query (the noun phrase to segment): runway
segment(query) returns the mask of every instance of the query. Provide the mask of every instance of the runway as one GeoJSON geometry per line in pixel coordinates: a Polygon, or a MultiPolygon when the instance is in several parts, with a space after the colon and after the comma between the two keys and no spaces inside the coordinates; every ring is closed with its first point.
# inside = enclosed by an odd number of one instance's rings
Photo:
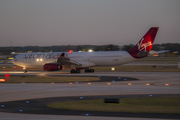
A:
{"type": "MultiPolygon", "coordinates": [[[[71,74],[68,72],[52,72],[54,73],[47,72],[43,72],[39,71],[37,72],[33,71],[26,74],[31,75],[52,75],[59,76],[63,75],[74,76],[106,76],[127,77],[131,77],[139,79],[140,80],[134,81],[127,81],[113,82],[112,81],[110,85],[106,84],[110,82],[94,82],[90,84],[86,83],[71,84],[65,83],[49,84],[51,83],[31,83],[27,84],[17,83],[14,84],[10,83],[1,83],[0,86],[0,102],[4,102],[11,101],[31,99],[37,98],[58,97],[80,96],[84,96],[107,95],[140,95],[144,94],[148,95],[163,94],[180,94],[180,79],[179,81],[180,76],[179,72],[96,72],[92,74],[92,73],[71,74]],[[147,83],[149,84],[151,85],[147,85],[147,83]],[[168,84],[168,86],[165,85],[168,84]]],[[[10,75],[21,75],[24,73],[20,72],[10,72],[12,71],[8,72],[10,75]]],[[[1,71],[0,75],[3,75],[7,73],[6,71],[1,71]]],[[[66,117],[67,120],[74,118],[72,117],[66,117]]],[[[3,115],[5,119],[9,117],[3,115]]],[[[99,117],[95,117],[94,119],[100,119],[99,117]]],[[[0,113],[1,116],[4,113],[0,113]]],[[[11,114],[15,116],[17,115],[15,114],[11,114]]],[[[117,119],[113,117],[112,119],[117,119]]],[[[9,114],[11,113],[7,113],[5,114],[9,114]]],[[[81,117],[78,118],[81,119],[81,117]]],[[[127,118],[122,118],[125,119],[127,118]]]]}

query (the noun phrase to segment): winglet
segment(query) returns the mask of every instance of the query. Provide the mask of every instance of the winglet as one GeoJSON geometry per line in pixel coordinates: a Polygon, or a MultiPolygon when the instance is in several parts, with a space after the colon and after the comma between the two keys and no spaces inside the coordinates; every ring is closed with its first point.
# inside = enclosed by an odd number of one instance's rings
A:
{"type": "Polygon", "coordinates": [[[148,56],[148,54],[151,49],[156,35],[159,28],[160,27],[151,27],[149,30],[136,45],[137,46],[135,46],[131,49],[127,51],[131,56],[138,59],[141,58],[148,56]]]}

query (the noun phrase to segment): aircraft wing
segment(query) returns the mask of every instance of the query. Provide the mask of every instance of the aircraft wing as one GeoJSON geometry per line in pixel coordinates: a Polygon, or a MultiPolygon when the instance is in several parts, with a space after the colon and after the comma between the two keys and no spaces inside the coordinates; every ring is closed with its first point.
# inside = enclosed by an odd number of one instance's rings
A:
{"type": "Polygon", "coordinates": [[[68,65],[73,64],[80,67],[86,67],[95,66],[95,64],[87,61],[79,61],[71,60],[71,59],[66,57],[64,52],[63,54],[62,52],[61,56],[58,57],[57,62],[58,64],[63,65],[68,65]]]}

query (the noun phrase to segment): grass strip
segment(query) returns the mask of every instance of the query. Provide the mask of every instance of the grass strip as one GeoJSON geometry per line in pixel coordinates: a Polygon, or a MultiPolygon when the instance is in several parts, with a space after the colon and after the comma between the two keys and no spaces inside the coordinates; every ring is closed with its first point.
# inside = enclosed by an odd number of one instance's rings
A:
{"type": "Polygon", "coordinates": [[[54,83],[69,82],[82,82],[95,81],[99,81],[100,79],[96,77],[52,77],[48,76],[44,77],[37,76],[33,77],[35,76],[28,76],[24,77],[16,76],[18,77],[14,76],[10,76],[6,81],[6,83],[19,83],[23,82],[30,83],[49,83],[54,82],[54,83]]]}
{"type": "Polygon", "coordinates": [[[53,103],[46,106],[48,107],[58,109],[78,110],[87,111],[93,111],[112,112],[119,112],[138,113],[155,113],[174,114],[180,114],[180,98],[176,97],[159,97],[155,98],[124,98],[120,99],[120,104],[110,104],[104,103],[103,99],[89,100],[84,100],[67,102],[63,102],[53,103]]]}

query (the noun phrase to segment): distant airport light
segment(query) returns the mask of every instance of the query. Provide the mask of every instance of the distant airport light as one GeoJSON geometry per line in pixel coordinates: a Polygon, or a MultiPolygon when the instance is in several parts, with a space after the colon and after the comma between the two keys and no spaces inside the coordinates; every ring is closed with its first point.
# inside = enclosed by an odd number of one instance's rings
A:
{"type": "Polygon", "coordinates": [[[115,82],[115,80],[112,80],[112,82],[115,82]]]}
{"type": "Polygon", "coordinates": [[[133,85],[130,83],[128,83],[128,85],[133,85]]]}
{"type": "Polygon", "coordinates": [[[151,85],[148,83],[146,83],[146,85],[151,85]]]}
{"type": "Polygon", "coordinates": [[[111,83],[107,83],[107,85],[111,85],[111,83]]]}
{"type": "Polygon", "coordinates": [[[69,50],[70,55],[73,51],[74,50],[69,50]]]}
{"type": "Polygon", "coordinates": [[[4,105],[1,105],[2,108],[4,108],[4,105]]]}
{"type": "Polygon", "coordinates": [[[91,49],[89,50],[87,51],[89,52],[93,52],[93,50],[91,49]]]}
{"type": "Polygon", "coordinates": [[[169,84],[165,84],[165,86],[169,86],[169,84]]]}
{"type": "Polygon", "coordinates": [[[13,60],[12,56],[11,58],[7,58],[11,60],[12,58],[13,60]]]}
{"type": "Polygon", "coordinates": [[[83,97],[80,97],[80,99],[83,99],[83,97]]]}
{"type": "Polygon", "coordinates": [[[154,95],[149,95],[151,97],[154,95]]]}
{"type": "Polygon", "coordinates": [[[121,79],[121,77],[118,77],[118,79],[121,79]]]}
{"type": "Polygon", "coordinates": [[[110,69],[113,71],[116,69],[113,67],[110,69]]]}
{"type": "Polygon", "coordinates": [[[54,84],[54,82],[51,82],[51,84],[54,84]]]}
{"type": "Polygon", "coordinates": [[[40,61],[43,61],[43,59],[40,59],[40,61]]]}
{"type": "Polygon", "coordinates": [[[29,102],[30,101],[26,101],[27,105],[29,102]]]}
{"type": "Polygon", "coordinates": [[[83,51],[79,51],[77,52],[81,52],[83,51]]]}
{"type": "Polygon", "coordinates": [[[90,85],[92,83],[87,83],[90,85]]]}
{"type": "Polygon", "coordinates": [[[74,83],[70,83],[68,84],[72,84],[74,83]]]}
{"type": "Polygon", "coordinates": [[[3,67],[1,68],[5,68],[7,67],[3,67]]]}
{"type": "Polygon", "coordinates": [[[39,61],[39,59],[36,59],[36,61],[39,61]]]}
{"type": "Polygon", "coordinates": [[[24,110],[19,110],[19,112],[22,112],[24,110]]]}
{"type": "Polygon", "coordinates": [[[176,52],[172,52],[176,54],[177,52],[178,54],[178,51],[174,51],[176,52]]]}
{"type": "Polygon", "coordinates": [[[6,79],[0,79],[0,82],[6,82],[6,79]]]}
{"type": "Polygon", "coordinates": [[[25,70],[25,67],[23,67],[23,70],[25,70]]]}

